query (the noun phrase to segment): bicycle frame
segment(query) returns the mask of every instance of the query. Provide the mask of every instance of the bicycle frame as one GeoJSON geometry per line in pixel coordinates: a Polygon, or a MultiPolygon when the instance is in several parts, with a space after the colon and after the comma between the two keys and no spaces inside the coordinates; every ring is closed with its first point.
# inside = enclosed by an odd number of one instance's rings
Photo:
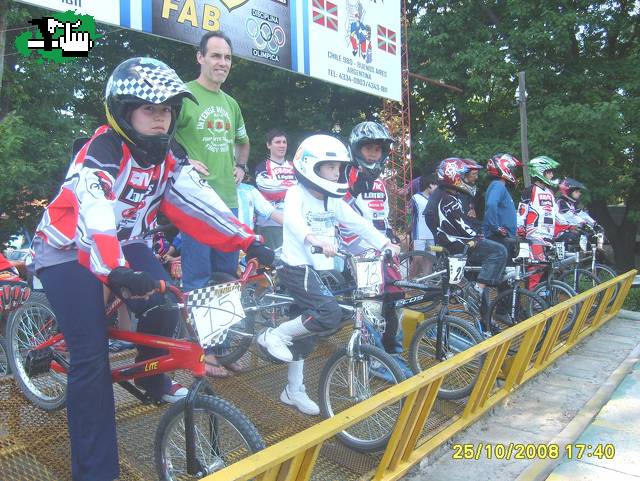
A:
{"type": "MultiPolygon", "coordinates": [[[[190,371],[196,379],[190,388],[185,400],[185,452],[188,474],[200,477],[209,474],[196,455],[196,437],[194,419],[194,411],[195,401],[201,390],[210,395],[214,393],[205,381],[204,351],[198,342],[191,340],[182,340],[113,328],[108,328],[108,338],[131,342],[138,345],[167,350],[167,354],[113,369],[111,370],[112,382],[117,383],[130,393],[143,402],[150,402],[151,398],[129,381],[182,369],[190,371]]],[[[44,357],[49,363],[49,369],[66,374],[69,367],[68,362],[58,351],[65,349],[63,333],[59,333],[32,349],[29,354],[49,351],[50,359],[44,357]]],[[[168,285],[166,289],[173,293],[178,300],[177,308],[182,312],[180,322],[185,322],[190,339],[196,338],[188,321],[184,296],[180,290],[174,286],[168,285]]],[[[118,299],[106,308],[107,317],[116,312],[123,300],[118,299]]],[[[217,440],[212,440],[213,449],[217,451],[217,440]]]]}

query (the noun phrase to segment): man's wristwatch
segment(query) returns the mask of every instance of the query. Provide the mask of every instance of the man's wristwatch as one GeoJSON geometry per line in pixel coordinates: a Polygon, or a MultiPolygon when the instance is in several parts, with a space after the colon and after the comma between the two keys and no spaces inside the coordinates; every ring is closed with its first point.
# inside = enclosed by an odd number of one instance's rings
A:
{"type": "Polygon", "coordinates": [[[247,168],[246,164],[241,164],[237,163],[234,165],[238,168],[242,169],[245,173],[247,172],[247,168]]]}

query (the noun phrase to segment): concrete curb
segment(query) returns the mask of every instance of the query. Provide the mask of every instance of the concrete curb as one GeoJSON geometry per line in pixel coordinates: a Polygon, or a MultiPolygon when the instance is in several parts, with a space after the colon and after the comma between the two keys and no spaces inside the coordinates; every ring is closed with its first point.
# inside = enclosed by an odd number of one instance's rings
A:
{"type": "Polygon", "coordinates": [[[622,309],[618,312],[617,316],[624,318],[633,320],[640,321],[640,312],[622,309]]]}
{"type": "MultiPolygon", "coordinates": [[[[583,407],[562,431],[547,444],[557,444],[560,448],[560,453],[564,453],[565,446],[576,441],[609,400],[616,389],[640,359],[640,343],[630,353],[627,357],[612,373],[588,402],[583,407]]],[[[515,481],[541,481],[546,479],[556,467],[564,461],[564,456],[557,459],[541,460],[532,464],[517,477],[515,481]]],[[[640,313],[629,311],[620,311],[620,314],[630,313],[639,317],[627,317],[632,320],[640,320],[640,313]]]]}

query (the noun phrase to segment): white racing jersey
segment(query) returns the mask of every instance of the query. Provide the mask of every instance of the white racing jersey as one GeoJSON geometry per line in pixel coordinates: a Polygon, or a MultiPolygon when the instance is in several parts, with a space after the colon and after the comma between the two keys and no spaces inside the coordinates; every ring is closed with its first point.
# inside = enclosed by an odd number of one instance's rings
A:
{"type": "Polygon", "coordinates": [[[517,223],[518,228],[525,227],[526,239],[539,240],[553,239],[563,228],[567,226],[567,222],[559,211],[553,191],[546,187],[542,187],[536,184],[533,184],[523,191],[522,198],[518,208],[517,223]]]}

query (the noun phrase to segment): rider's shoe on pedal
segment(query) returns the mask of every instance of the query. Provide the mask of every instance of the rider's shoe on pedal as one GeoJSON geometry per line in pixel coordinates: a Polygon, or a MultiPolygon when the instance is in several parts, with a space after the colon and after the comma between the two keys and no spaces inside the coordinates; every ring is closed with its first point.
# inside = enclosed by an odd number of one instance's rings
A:
{"type": "Polygon", "coordinates": [[[283,403],[296,407],[301,412],[308,415],[319,415],[320,410],[317,404],[306,394],[306,390],[304,385],[301,385],[297,390],[287,385],[281,394],[280,399],[283,403]]]}
{"type": "Polygon", "coordinates": [[[291,336],[280,335],[274,328],[268,328],[257,337],[258,344],[264,348],[272,356],[277,359],[285,362],[289,362],[293,360],[293,356],[288,346],[291,345],[291,336]]]}
{"type": "Polygon", "coordinates": [[[397,382],[392,372],[381,363],[375,360],[372,360],[369,365],[369,369],[371,376],[376,377],[391,384],[395,384],[397,382]]]}
{"type": "Polygon", "coordinates": [[[165,402],[170,403],[175,403],[179,401],[185,397],[188,393],[188,389],[176,382],[172,381],[171,386],[168,392],[162,395],[161,399],[165,402]]]}

